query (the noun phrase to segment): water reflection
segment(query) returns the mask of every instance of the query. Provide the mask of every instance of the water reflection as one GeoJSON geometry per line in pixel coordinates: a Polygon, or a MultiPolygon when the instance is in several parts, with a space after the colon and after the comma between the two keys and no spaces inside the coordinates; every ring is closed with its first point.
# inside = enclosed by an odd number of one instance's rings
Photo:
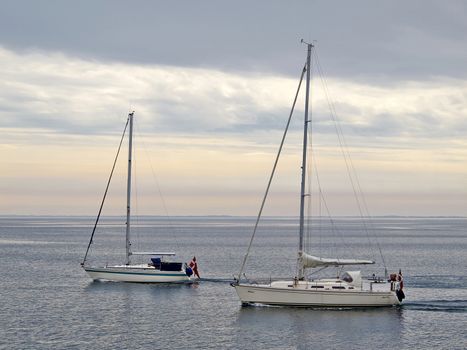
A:
{"type": "Polygon", "coordinates": [[[373,348],[368,344],[390,345],[395,339],[399,339],[403,333],[404,323],[404,310],[398,307],[388,308],[356,309],[321,309],[275,307],[261,306],[257,307],[241,307],[237,312],[236,325],[243,333],[253,328],[262,334],[262,338],[268,334],[271,339],[288,339],[291,346],[297,346],[305,348],[309,348],[311,344],[319,343],[322,348],[332,348],[338,346],[346,346],[350,343],[354,346],[359,344],[363,346],[373,348]]]}
{"type": "Polygon", "coordinates": [[[86,283],[85,290],[90,292],[101,291],[111,291],[128,292],[135,293],[133,292],[151,291],[154,293],[158,293],[163,292],[169,290],[190,289],[197,288],[198,283],[133,283],[123,282],[109,281],[93,280],[86,283]]]}

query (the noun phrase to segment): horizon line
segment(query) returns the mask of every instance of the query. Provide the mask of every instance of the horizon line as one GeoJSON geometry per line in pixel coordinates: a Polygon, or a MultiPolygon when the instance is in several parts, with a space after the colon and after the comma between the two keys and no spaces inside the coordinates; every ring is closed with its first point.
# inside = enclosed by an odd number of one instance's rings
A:
{"type": "MultiPolygon", "coordinates": [[[[310,216],[314,218],[467,218],[467,216],[457,215],[407,215],[385,214],[383,215],[376,215],[366,216],[352,215],[310,216]]],[[[239,215],[217,214],[193,215],[188,214],[184,215],[133,215],[137,217],[172,218],[197,217],[210,217],[255,218],[258,216],[254,215],[239,215]]],[[[95,218],[97,215],[81,214],[58,214],[57,215],[51,214],[0,214],[0,218],[23,217],[37,217],[76,218],[84,217],[95,218]]],[[[299,218],[299,215],[263,215],[262,218],[299,218]]],[[[125,217],[125,215],[104,215],[100,217],[114,218],[125,217]]]]}

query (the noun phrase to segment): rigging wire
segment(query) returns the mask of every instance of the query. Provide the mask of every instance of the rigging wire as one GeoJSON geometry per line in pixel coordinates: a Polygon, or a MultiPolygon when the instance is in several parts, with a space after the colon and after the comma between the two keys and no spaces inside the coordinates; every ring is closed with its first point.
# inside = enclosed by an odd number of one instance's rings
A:
{"type": "Polygon", "coordinates": [[[253,233],[250,240],[247,251],[244,257],[240,270],[238,274],[238,282],[239,282],[252,246],[252,245],[262,213],[269,191],[275,172],[285,140],[294,110],[300,89],[306,69],[306,63],[302,70],[300,79],[296,93],[294,99],[287,123],[282,138],[275,161],[271,173],[261,205],[255,224],[254,228],[253,233]]]}
{"type": "Polygon", "coordinates": [[[121,148],[124,138],[129,122],[129,118],[128,116],[124,129],[119,145],[113,164],[112,168],[106,187],[103,197],[95,223],[93,229],[87,248],[84,258],[80,266],[84,266],[85,263],[87,258],[90,247],[93,242],[93,238],[98,224],[103,207],[107,194],[117,161],[121,148]]]}
{"type": "MultiPolygon", "coordinates": [[[[370,250],[372,251],[369,231],[364,219],[365,214],[368,218],[371,226],[373,225],[362,189],[351,157],[348,148],[344,135],[341,128],[335,107],[329,96],[329,90],[316,50],[314,50],[318,72],[322,82],[328,105],[334,124],[340,147],[345,163],[349,177],[360,214],[366,235],[368,239],[370,250]],[[357,195],[359,191],[360,196],[357,195]]],[[[385,269],[385,275],[387,269],[383,253],[376,235],[373,235],[385,269]]]]}
{"type": "MultiPolygon", "coordinates": [[[[344,241],[342,233],[337,228],[332,220],[332,216],[325,200],[320,181],[318,170],[316,153],[313,151],[312,142],[312,109],[310,109],[309,116],[310,128],[308,129],[309,149],[310,147],[309,157],[311,161],[307,162],[308,178],[308,197],[307,202],[308,206],[307,211],[307,228],[305,245],[309,250],[311,242],[311,236],[313,229],[311,220],[312,214],[312,183],[312,178],[311,174],[315,174],[317,180],[318,194],[318,209],[319,223],[318,228],[320,233],[319,236],[319,255],[321,256],[322,241],[321,218],[322,201],[325,202],[327,214],[330,219],[332,224],[331,227],[332,232],[336,232],[343,243],[344,241]],[[311,171],[313,167],[315,171],[311,171]]],[[[310,80],[313,81],[313,70],[315,61],[312,59],[316,56],[312,56],[310,73],[312,76],[310,80]]],[[[337,254],[337,246],[334,242],[334,249],[337,254]]],[[[310,108],[313,102],[310,101],[310,108]]]]}
{"type": "Polygon", "coordinates": [[[325,75],[322,75],[324,89],[336,132],[339,142],[340,147],[344,160],[345,164],[356,202],[362,221],[363,228],[368,242],[369,253],[372,254],[373,260],[375,260],[374,250],[372,247],[372,242],[370,238],[370,234],[364,216],[370,217],[366,212],[361,200],[363,193],[359,184],[358,179],[347,144],[338,119],[335,107],[328,94],[327,83],[323,77],[325,75]]]}
{"type": "Polygon", "coordinates": [[[150,167],[156,186],[163,208],[166,220],[167,220],[169,228],[174,238],[175,245],[178,246],[178,242],[176,238],[176,234],[175,226],[171,217],[168,213],[168,211],[166,203],[164,199],[164,197],[160,188],[159,182],[151,160],[151,157],[149,155],[148,148],[144,140],[144,139],[140,133],[138,127],[138,125],[136,125],[136,131],[139,136],[139,140],[140,139],[147,158],[149,163],[150,167]]]}
{"type": "MultiPolygon", "coordinates": [[[[136,239],[137,251],[142,251],[140,244],[140,238],[139,231],[140,225],[139,208],[138,197],[139,199],[138,192],[138,184],[137,180],[138,176],[137,172],[138,166],[137,168],[136,150],[137,148],[135,144],[135,138],[133,135],[133,149],[132,162],[134,174],[135,175],[131,178],[133,179],[133,183],[135,203],[135,212],[134,216],[136,220],[136,225],[132,225],[133,229],[133,232],[135,232],[136,239]]],[[[134,122],[134,125],[138,124],[134,122]]]]}
{"type": "MultiPolygon", "coordinates": [[[[314,164],[314,168],[316,176],[317,181],[317,185],[319,193],[319,196],[323,203],[328,217],[330,221],[331,225],[331,229],[333,233],[337,233],[338,237],[342,240],[340,241],[345,244],[344,237],[342,233],[339,229],[332,216],[328,205],[327,204],[322,188],[318,170],[317,163],[315,160],[314,164]]],[[[337,245],[338,244],[334,243],[334,248],[337,254],[337,248],[336,250],[337,245]]],[[[312,156],[315,158],[316,159],[316,156],[312,156]]]]}

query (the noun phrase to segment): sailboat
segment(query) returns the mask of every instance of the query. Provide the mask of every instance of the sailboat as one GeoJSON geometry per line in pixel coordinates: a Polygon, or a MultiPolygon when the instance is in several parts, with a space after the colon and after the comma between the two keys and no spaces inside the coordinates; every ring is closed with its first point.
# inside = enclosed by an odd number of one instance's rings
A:
{"type": "Polygon", "coordinates": [[[133,252],[131,248],[131,186],[132,164],[132,150],[133,124],[134,112],[130,112],[128,117],[112,169],[91,236],[84,258],[81,265],[88,275],[94,280],[103,280],[127,282],[156,283],[168,283],[172,282],[177,283],[189,282],[192,273],[191,269],[181,262],[175,262],[167,261],[167,257],[174,256],[174,252],[133,252]],[[126,237],[125,242],[126,256],[125,263],[120,265],[104,266],[91,266],[87,264],[88,253],[92,244],[97,225],[100,217],[118,157],[127,128],[129,128],[128,147],[127,195],[126,226],[126,237]],[[140,255],[151,256],[149,264],[131,264],[131,258],[135,255],[140,255]]]}
{"type": "Polygon", "coordinates": [[[313,268],[339,267],[375,264],[373,260],[359,259],[349,259],[323,258],[306,253],[304,249],[304,232],[305,192],[308,129],[309,119],[308,113],[310,88],[311,55],[314,45],[301,41],[307,45],[307,60],[303,69],[293,105],[279,149],[256,222],[250,242],[238,275],[232,285],[237,293],[242,305],[259,304],[304,307],[364,307],[391,306],[400,304],[403,297],[401,275],[391,274],[390,281],[380,278],[364,279],[360,271],[346,271],[339,276],[333,278],[311,279],[306,277],[306,270],[313,268]],[[275,171],[297,99],[305,71],[306,73],[306,87],[303,147],[301,174],[299,241],[297,264],[297,274],[288,280],[271,280],[267,283],[250,282],[242,277],[245,266],[275,171]]]}

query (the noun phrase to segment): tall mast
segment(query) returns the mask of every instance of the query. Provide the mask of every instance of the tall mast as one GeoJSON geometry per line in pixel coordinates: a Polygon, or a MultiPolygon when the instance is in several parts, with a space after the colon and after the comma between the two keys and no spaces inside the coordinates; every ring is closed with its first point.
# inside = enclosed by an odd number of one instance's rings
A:
{"type": "MultiPolygon", "coordinates": [[[[300,215],[299,238],[299,250],[298,254],[300,259],[304,249],[304,221],[305,199],[306,166],[307,156],[308,122],[309,124],[308,113],[309,101],[310,87],[311,55],[312,44],[307,43],[307,53],[306,76],[306,92],[305,107],[304,124],[303,145],[302,170],[301,183],[300,206],[300,215]]],[[[303,268],[301,264],[299,264],[299,272],[298,277],[299,279],[303,278],[304,273],[303,268]]]]}
{"type": "Polygon", "coordinates": [[[130,238],[130,215],[131,193],[131,179],[132,157],[132,145],[133,123],[133,119],[134,111],[129,114],[129,142],[128,165],[127,188],[127,208],[126,231],[126,265],[130,264],[131,247],[130,238]]]}

